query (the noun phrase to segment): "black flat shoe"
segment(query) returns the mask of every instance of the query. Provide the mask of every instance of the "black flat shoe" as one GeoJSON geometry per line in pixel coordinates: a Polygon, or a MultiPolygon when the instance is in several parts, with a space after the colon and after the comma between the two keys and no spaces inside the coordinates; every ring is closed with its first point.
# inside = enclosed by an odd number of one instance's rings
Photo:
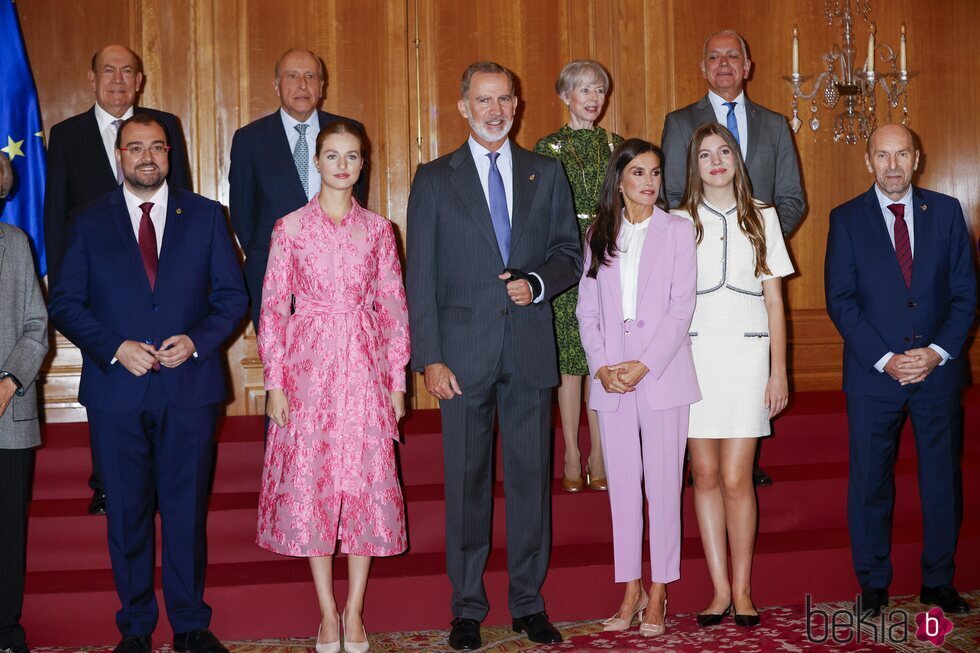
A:
{"type": "Polygon", "coordinates": [[[970,612],[970,606],[957,592],[951,585],[943,585],[945,586],[933,587],[922,586],[920,592],[920,602],[924,604],[940,606],[945,613],[964,614],[970,612]]]}
{"type": "Polygon", "coordinates": [[[721,624],[724,619],[731,613],[733,607],[730,603],[722,613],[700,613],[696,615],[696,621],[699,627],[706,627],[715,626],[721,624]]]}
{"type": "Polygon", "coordinates": [[[474,619],[456,618],[451,621],[452,628],[448,640],[449,646],[455,650],[475,650],[481,648],[482,642],[480,631],[480,622],[474,619]]]}
{"type": "Polygon", "coordinates": [[[773,479],[760,467],[755,467],[753,470],[753,482],[756,487],[767,487],[773,485],[773,479]]]}
{"type": "Polygon", "coordinates": [[[152,649],[151,636],[131,635],[129,636],[124,636],[116,646],[112,653],[151,653],[152,649]]]}
{"type": "Polygon", "coordinates": [[[526,632],[529,638],[532,642],[545,644],[552,643],[559,643],[563,641],[562,635],[554,627],[549,621],[546,612],[540,612],[513,619],[512,626],[514,632],[526,632]]]}
{"type": "Polygon", "coordinates": [[[888,605],[889,601],[887,590],[879,588],[869,588],[862,589],[862,593],[856,604],[856,612],[865,617],[880,617],[883,608],[888,605]]]}
{"type": "Polygon", "coordinates": [[[230,653],[227,649],[209,629],[199,629],[192,631],[174,635],[173,650],[178,653],[230,653]]]}
{"type": "Polygon", "coordinates": [[[88,513],[92,515],[106,515],[106,497],[105,492],[95,491],[88,507],[88,513]]]}
{"type": "Polygon", "coordinates": [[[754,627],[759,625],[761,621],[760,614],[745,615],[736,613],[734,616],[734,621],[737,626],[744,627],[754,627]]]}

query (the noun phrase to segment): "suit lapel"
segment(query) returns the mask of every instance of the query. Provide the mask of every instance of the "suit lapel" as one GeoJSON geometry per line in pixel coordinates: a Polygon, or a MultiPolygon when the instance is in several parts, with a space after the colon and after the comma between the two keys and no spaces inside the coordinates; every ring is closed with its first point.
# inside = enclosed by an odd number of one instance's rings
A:
{"type": "Polygon", "coordinates": [[[111,219],[120,240],[120,244],[136,274],[142,279],[146,286],[147,291],[150,291],[149,283],[143,263],[139,248],[121,186],[111,193],[109,200],[111,219]]]}
{"type": "Polygon", "coordinates": [[[511,147],[513,162],[513,214],[511,218],[512,227],[511,248],[511,254],[513,254],[520,239],[527,230],[530,209],[538,186],[537,175],[534,168],[532,157],[524,150],[512,142],[511,147]]]}
{"type": "Polygon", "coordinates": [[[748,169],[756,151],[761,131],[761,116],[756,106],[752,103],[743,95],[748,123],[746,126],[748,143],[747,154],[745,158],[745,164],[748,169]]]}
{"type": "Polygon", "coordinates": [[[913,186],[912,197],[913,215],[914,248],[913,255],[912,286],[916,286],[916,280],[922,278],[923,274],[916,275],[916,270],[924,270],[932,263],[929,259],[931,253],[937,250],[933,246],[934,234],[932,221],[929,220],[929,210],[922,195],[917,188],[913,186]]]}
{"type": "MultiPolygon", "coordinates": [[[[107,156],[95,112],[95,105],[84,115],[79,135],[79,152],[98,152],[96,158],[101,161],[102,176],[109,181],[103,186],[110,188],[114,185],[118,185],[116,174],[112,163],[107,156]]],[[[86,157],[86,161],[92,160],[86,157]]]]}
{"type": "Polygon", "coordinates": [[[3,274],[3,261],[5,249],[4,244],[5,232],[2,223],[0,223],[0,278],[3,274]]]}
{"type": "Polygon", "coordinates": [[[701,125],[705,123],[717,123],[717,116],[707,95],[706,95],[697,103],[695,113],[695,123],[692,128],[695,130],[701,125]]]}
{"type": "MultiPolygon", "coordinates": [[[[279,110],[269,116],[268,126],[269,132],[267,142],[270,144],[266,159],[269,167],[274,170],[281,170],[285,172],[287,186],[284,190],[292,196],[303,199],[295,204],[299,206],[305,205],[307,201],[296,167],[279,110]]],[[[322,113],[318,113],[318,119],[322,119],[322,113]]]]}
{"type": "Polygon", "coordinates": [[[451,174],[451,182],[470,217],[474,222],[479,232],[483,234],[493,246],[493,250],[499,257],[499,250],[488,207],[478,173],[467,142],[453,154],[449,164],[453,170],[451,174]]]}
{"type": "Polygon", "coordinates": [[[659,259],[664,245],[667,223],[667,218],[664,212],[655,207],[648,227],[640,260],[637,283],[637,304],[640,305],[640,299],[643,298],[647,283],[651,275],[652,270],[659,259]]]}
{"type": "Polygon", "coordinates": [[[181,204],[181,193],[172,186],[168,185],[168,207],[160,253],[155,288],[158,288],[173,264],[171,260],[176,260],[188,219],[181,204]]]}
{"type": "Polygon", "coordinates": [[[622,291],[620,258],[618,254],[611,258],[608,265],[600,268],[598,275],[601,282],[605,284],[608,289],[606,295],[611,298],[611,303],[617,319],[616,321],[621,323],[624,320],[622,302],[622,291]]]}

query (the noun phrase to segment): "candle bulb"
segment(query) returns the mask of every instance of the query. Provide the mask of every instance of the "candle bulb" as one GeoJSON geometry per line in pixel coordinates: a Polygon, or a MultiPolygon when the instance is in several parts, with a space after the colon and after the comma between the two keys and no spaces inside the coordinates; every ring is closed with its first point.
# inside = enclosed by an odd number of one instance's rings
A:
{"type": "Polygon", "coordinates": [[[874,24],[872,24],[872,28],[869,33],[868,44],[868,52],[865,67],[866,72],[870,72],[874,70],[874,61],[875,39],[875,33],[874,24]]]}
{"type": "Polygon", "coordinates": [[[900,49],[900,58],[899,67],[901,72],[906,72],[907,70],[906,34],[906,28],[903,23],[901,28],[900,49]]]}
{"type": "Polygon", "coordinates": [[[793,30],[792,53],[792,74],[796,76],[799,72],[799,52],[798,29],[795,25],[793,30]]]}

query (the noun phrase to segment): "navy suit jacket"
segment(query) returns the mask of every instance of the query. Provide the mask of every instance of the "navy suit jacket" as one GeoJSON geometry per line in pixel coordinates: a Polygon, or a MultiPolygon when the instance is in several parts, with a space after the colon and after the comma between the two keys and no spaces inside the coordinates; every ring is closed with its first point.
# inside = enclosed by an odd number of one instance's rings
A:
{"type": "MultiPolygon", "coordinates": [[[[233,229],[246,256],[245,267],[249,290],[253,295],[253,321],[257,326],[261,299],[261,290],[269,253],[272,229],[278,219],[305,205],[308,201],[299,178],[280,115],[279,110],[238,129],[233,137],[229,177],[230,186],[229,207],[233,229]]],[[[365,166],[354,188],[355,195],[362,206],[366,206],[368,170],[365,166]]],[[[321,129],[330,122],[342,120],[355,124],[363,130],[363,126],[354,120],[318,110],[318,118],[321,129]]]]}
{"type": "MultiPolygon", "coordinates": [[[[49,274],[53,274],[60,262],[68,240],[70,214],[73,210],[97,199],[119,186],[112,165],[107,158],[93,106],[87,111],[62,121],[52,127],[48,144],[44,215],[46,252],[49,274]]],[[[170,168],[167,179],[170,186],[191,190],[184,139],[178,119],[173,114],[142,107],[134,107],[134,114],[150,115],[162,123],[167,133],[168,141],[172,148],[169,154],[170,168]]]]}
{"type": "Polygon", "coordinates": [[[907,288],[873,187],[868,191],[831,211],[825,266],[825,286],[827,311],[845,341],[843,390],[857,395],[886,396],[902,392],[902,386],[885,373],[879,373],[873,366],[888,352],[899,354],[909,349],[936,344],[952,356],[944,365],[937,367],[920,385],[934,391],[957,391],[965,381],[967,368],[963,348],[976,313],[977,283],[970,240],[961,206],[956,198],[913,186],[914,234],[912,285],[907,288]]]}
{"type": "Polygon", "coordinates": [[[150,288],[121,187],[79,210],[73,220],[61,272],[56,278],[50,292],[49,311],[51,322],[82,351],[83,361],[79,399],[84,406],[106,411],[124,411],[136,408],[145,394],[151,374],[161,374],[169,401],[178,408],[191,408],[221,401],[226,392],[219,347],[233,332],[247,309],[247,297],[227,222],[219,204],[201,196],[170,186],[167,215],[154,290],[150,288]],[[184,333],[193,341],[197,354],[178,367],[135,377],[121,363],[109,364],[123,340],[150,342],[159,347],[164,339],[184,333]]]}

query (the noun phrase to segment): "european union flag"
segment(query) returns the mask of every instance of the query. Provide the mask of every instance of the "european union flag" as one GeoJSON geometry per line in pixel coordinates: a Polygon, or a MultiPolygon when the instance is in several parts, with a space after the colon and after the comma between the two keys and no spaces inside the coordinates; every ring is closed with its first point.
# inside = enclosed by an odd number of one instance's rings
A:
{"type": "Polygon", "coordinates": [[[0,0],[0,154],[9,158],[15,173],[15,184],[9,197],[0,204],[0,220],[16,225],[32,238],[41,276],[46,273],[43,219],[43,209],[45,182],[45,162],[44,135],[40,117],[37,93],[28,60],[13,0],[0,0]]]}

